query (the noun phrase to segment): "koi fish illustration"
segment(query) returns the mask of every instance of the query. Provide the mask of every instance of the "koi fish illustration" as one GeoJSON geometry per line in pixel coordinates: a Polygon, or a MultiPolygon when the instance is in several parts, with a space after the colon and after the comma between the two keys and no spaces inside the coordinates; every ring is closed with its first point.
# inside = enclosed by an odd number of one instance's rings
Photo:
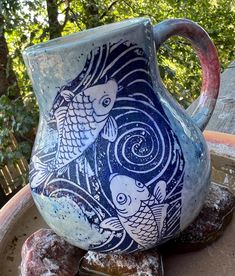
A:
{"type": "Polygon", "coordinates": [[[164,204],[162,203],[166,195],[166,182],[162,181],[158,182],[154,190],[154,194],[152,195],[144,184],[134,179],[124,175],[114,174],[116,175],[111,175],[110,188],[112,196],[112,200],[117,212],[117,217],[108,218],[101,222],[100,227],[114,231],[119,231],[125,229],[131,238],[144,248],[148,248],[158,241],[161,235],[167,213],[168,204],[164,204]]]}
{"type": "Polygon", "coordinates": [[[109,116],[109,114],[115,102],[118,89],[117,81],[111,79],[104,84],[96,85],[88,88],[75,95],[72,91],[67,90],[61,91],[61,95],[68,104],[60,107],[55,111],[54,116],[56,121],[59,139],[56,153],[53,161],[48,164],[44,164],[35,154],[32,158],[33,165],[36,170],[36,174],[32,178],[31,187],[34,188],[41,184],[52,173],[56,171],[62,174],[66,169],[68,164],[72,161],[80,157],[89,146],[94,143],[101,131],[102,137],[112,142],[116,139],[117,133],[117,124],[113,117],[109,116]]]}

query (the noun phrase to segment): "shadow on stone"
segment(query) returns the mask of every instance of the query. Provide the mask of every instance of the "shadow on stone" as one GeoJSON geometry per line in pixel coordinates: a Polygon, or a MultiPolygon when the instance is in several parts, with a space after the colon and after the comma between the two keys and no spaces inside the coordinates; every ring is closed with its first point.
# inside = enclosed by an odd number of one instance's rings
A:
{"type": "Polygon", "coordinates": [[[184,253],[192,251],[201,249],[207,246],[221,237],[226,227],[230,222],[232,218],[235,205],[235,198],[233,194],[226,188],[212,183],[210,187],[208,195],[201,211],[198,216],[193,223],[188,226],[177,238],[173,239],[168,242],[164,244],[159,248],[160,252],[165,254],[180,253],[184,253]]]}

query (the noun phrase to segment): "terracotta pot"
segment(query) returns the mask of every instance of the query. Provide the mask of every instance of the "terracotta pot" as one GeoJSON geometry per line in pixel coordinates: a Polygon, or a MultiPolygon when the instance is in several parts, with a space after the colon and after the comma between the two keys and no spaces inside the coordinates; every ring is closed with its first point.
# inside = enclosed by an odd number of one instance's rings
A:
{"type": "Polygon", "coordinates": [[[10,275],[14,276],[19,275],[18,271],[18,267],[21,261],[21,248],[23,243],[28,236],[37,230],[47,225],[44,222],[38,212],[33,201],[30,190],[29,185],[27,185],[19,191],[0,211],[0,257],[1,261],[0,270],[0,274],[5,276],[10,275]]]}
{"type": "MultiPolygon", "coordinates": [[[[230,147],[235,147],[235,135],[233,135],[226,133],[211,131],[204,131],[204,133],[203,134],[207,142],[219,145],[224,145],[230,147]]],[[[234,153],[233,150],[231,153],[235,154],[234,153]]]]}
{"type": "MultiPolygon", "coordinates": [[[[12,198],[0,211],[0,260],[1,258],[0,275],[6,276],[10,275],[14,276],[19,274],[18,269],[21,257],[20,254],[22,243],[30,234],[43,227],[47,227],[38,212],[32,200],[30,189],[27,185],[12,198]]],[[[235,219],[224,233],[222,238],[207,248],[201,251],[180,255],[168,257],[164,262],[166,276],[177,275],[185,276],[210,275],[233,275],[232,271],[235,269],[235,260],[233,257],[233,251],[235,247],[235,240],[234,236],[235,226],[235,219]]],[[[233,135],[217,132],[205,131],[204,135],[206,139],[212,155],[212,162],[213,166],[218,163],[222,171],[224,163],[230,170],[235,163],[235,135],[233,135]],[[222,159],[222,163],[217,161],[222,159]]]]}

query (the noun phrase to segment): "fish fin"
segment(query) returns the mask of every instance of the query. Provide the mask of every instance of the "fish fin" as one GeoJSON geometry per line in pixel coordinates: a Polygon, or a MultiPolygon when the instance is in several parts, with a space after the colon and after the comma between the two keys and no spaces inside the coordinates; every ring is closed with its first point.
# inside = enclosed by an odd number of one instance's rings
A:
{"type": "Polygon", "coordinates": [[[118,129],[117,123],[116,123],[115,119],[111,116],[109,116],[105,125],[103,129],[101,134],[104,139],[106,139],[111,142],[114,142],[117,137],[118,129]]]}
{"type": "Polygon", "coordinates": [[[35,155],[32,157],[32,162],[35,164],[33,164],[35,169],[38,170],[44,170],[45,168],[46,166],[47,168],[46,164],[42,163],[40,159],[35,155]]]}
{"type": "Polygon", "coordinates": [[[159,181],[156,185],[154,189],[154,195],[156,199],[157,199],[159,203],[162,203],[166,196],[166,182],[161,180],[162,181],[159,181]]]}
{"type": "Polygon", "coordinates": [[[157,204],[153,206],[151,206],[151,209],[154,215],[154,217],[156,221],[158,226],[158,230],[159,234],[161,233],[164,223],[167,213],[168,204],[157,204]]]}
{"type": "Polygon", "coordinates": [[[106,229],[108,229],[114,231],[119,231],[123,230],[123,226],[122,225],[117,217],[110,217],[112,218],[108,218],[101,222],[100,227],[106,229]]]}
{"type": "Polygon", "coordinates": [[[113,178],[114,177],[118,175],[118,173],[112,173],[109,178],[109,181],[110,183],[113,178]]]}
{"type": "Polygon", "coordinates": [[[59,176],[66,172],[67,168],[68,170],[68,165],[66,165],[64,166],[57,171],[57,176],[59,176]]]}
{"type": "Polygon", "coordinates": [[[74,93],[68,90],[64,90],[59,94],[66,100],[64,101],[70,102],[74,96],[74,93]]]}
{"type": "Polygon", "coordinates": [[[30,182],[30,186],[33,188],[35,188],[40,185],[47,179],[51,172],[48,170],[48,166],[42,162],[41,161],[35,154],[32,158],[33,165],[36,171],[36,172],[32,178],[30,182]]]}
{"type": "Polygon", "coordinates": [[[61,137],[64,125],[64,120],[68,110],[69,109],[65,106],[63,106],[61,107],[56,110],[54,115],[56,119],[58,132],[59,132],[59,136],[61,137]]]}

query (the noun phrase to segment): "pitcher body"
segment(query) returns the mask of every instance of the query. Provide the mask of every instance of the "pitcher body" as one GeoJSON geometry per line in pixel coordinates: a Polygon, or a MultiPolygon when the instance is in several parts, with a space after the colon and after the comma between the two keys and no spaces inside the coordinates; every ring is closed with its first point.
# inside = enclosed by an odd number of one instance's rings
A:
{"type": "Polygon", "coordinates": [[[24,53],[24,57],[40,107],[40,120],[30,166],[30,183],[34,200],[40,212],[47,223],[56,233],[72,244],[84,249],[102,252],[128,253],[153,247],[173,237],[186,227],[198,214],[207,193],[210,177],[210,160],[206,144],[200,129],[179,105],[175,102],[164,88],[157,68],[153,29],[148,19],[140,18],[112,24],[57,39],[27,49],[24,53]]]}

